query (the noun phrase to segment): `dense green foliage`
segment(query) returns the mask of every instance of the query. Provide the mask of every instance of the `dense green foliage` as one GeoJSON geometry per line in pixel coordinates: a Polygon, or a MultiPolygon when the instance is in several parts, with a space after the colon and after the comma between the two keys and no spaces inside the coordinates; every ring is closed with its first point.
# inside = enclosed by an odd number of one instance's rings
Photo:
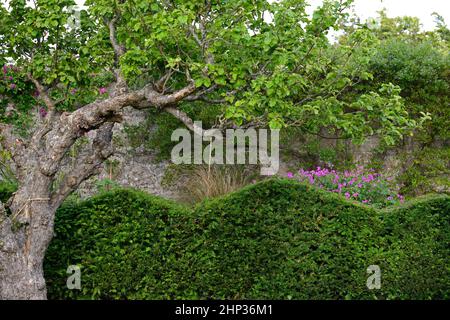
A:
{"type": "Polygon", "coordinates": [[[174,259],[170,250],[179,216],[184,216],[187,211],[171,202],[136,191],[122,190],[110,192],[80,203],[68,202],[57,211],[56,238],[48,253],[46,262],[49,266],[46,277],[51,297],[61,297],[72,293],[65,288],[66,269],[68,265],[77,264],[82,265],[83,283],[83,291],[80,297],[128,298],[137,297],[140,292],[145,292],[147,288],[151,288],[153,297],[165,297],[172,284],[167,282],[166,273],[174,259]]]}
{"type": "MultiPolygon", "coordinates": [[[[370,59],[367,65],[367,71],[373,75],[373,79],[369,81],[362,81],[355,90],[367,91],[373,86],[389,82],[399,86],[409,115],[416,119],[426,113],[432,118],[424,125],[423,129],[415,132],[413,140],[405,141],[402,150],[391,148],[391,151],[399,151],[402,164],[398,181],[402,188],[403,193],[413,195],[423,194],[438,189],[449,190],[450,167],[448,162],[450,134],[450,54],[449,29],[439,15],[435,15],[437,26],[435,31],[421,31],[419,18],[409,17],[388,17],[384,12],[380,12],[377,26],[373,28],[374,36],[378,41],[371,52],[370,59]]],[[[355,31],[347,30],[348,35],[355,31]]],[[[345,44],[345,36],[341,41],[345,44]]]]}
{"type": "MultiPolygon", "coordinates": [[[[366,92],[355,92],[349,100],[342,93],[353,88],[362,79],[373,79],[365,68],[375,39],[369,29],[360,29],[348,35],[347,44],[336,48],[326,37],[331,30],[338,30],[348,17],[348,10],[352,1],[326,1],[311,14],[307,14],[308,1],[302,0],[269,1],[263,0],[251,0],[204,2],[189,0],[167,2],[142,0],[117,1],[113,0],[86,1],[87,9],[80,12],[79,26],[71,24],[73,0],[37,0],[31,5],[21,0],[0,1],[0,16],[3,23],[0,29],[0,65],[15,67],[15,76],[0,82],[3,105],[17,98],[19,92],[28,101],[16,114],[24,118],[22,122],[36,114],[33,104],[42,103],[33,93],[32,77],[46,86],[47,93],[57,102],[57,109],[71,111],[95,99],[105,99],[106,88],[113,80],[113,71],[118,66],[132,89],[140,88],[167,75],[162,91],[169,92],[184,87],[193,80],[199,92],[207,92],[196,108],[208,108],[212,101],[220,105],[215,114],[239,125],[251,123],[278,128],[294,125],[301,126],[310,131],[317,132],[323,127],[330,127],[349,138],[360,141],[367,135],[378,133],[390,144],[420,125],[422,120],[409,119],[398,86],[380,81],[366,92]],[[114,36],[125,52],[115,61],[108,22],[114,23],[114,36]],[[356,52],[365,52],[351,63],[346,63],[356,52]]],[[[183,100],[179,107],[187,111],[192,107],[192,101],[183,100]]],[[[6,115],[4,121],[12,121],[6,115]]]]}
{"type": "Polygon", "coordinates": [[[445,196],[423,198],[394,209],[377,211],[369,207],[348,201],[344,198],[291,180],[270,180],[250,186],[230,195],[203,203],[191,210],[140,192],[128,190],[115,190],[78,203],[66,203],[57,213],[56,236],[49,249],[45,266],[50,298],[87,298],[130,299],[203,298],[340,299],[412,299],[450,298],[450,278],[448,264],[450,232],[449,225],[450,199],[445,196]],[[66,269],[71,264],[81,265],[82,291],[65,289],[66,269]],[[382,273],[382,285],[380,290],[368,290],[366,286],[367,266],[380,265],[382,273]]]}
{"type": "MultiPolygon", "coordinates": [[[[369,27],[372,32],[373,41],[363,50],[357,49],[354,55],[349,58],[348,63],[354,64],[363,59],[363,64],[358,64],[370,77],[356,79],[357,84],[351,88],[342,92],[342,98],[352,100],[355,94],[372,90],[384,83],[392,83],[401,89],[400,95],[404,100],[406,109],[412,118],[418,120],[426,112],[431,118],[424,123],[421,130],[415,130],[413,137],[402,138],[402,142],[390,148],[384,143],[390,137],[384,137],[379,145],[368,146],[374,153],[370,164],[386,174],[394,176],[403,194],[413,196],[439,191],[448,191],[450,184],[449,146],[450,108],[450,81],[449,30],[442,19],[437,15],[437,28],[433,31],[421,31],[419,18],[409,17],[389,17],[382,11],[373,24],[357,21],[344,28],[345,32],[340,38],[335,50],[339,51],[351,44],[349,36],[369,27]],[[394,154],[396,165],[388,159],[394,154]]],[[[355,164],[355,153],[350,150],[354,147],[344,140],[330,140],[325,137],[335,138],[334,132],[325,130],[318,135],[311,134],[301,128],[289,128],[282,132],[285,149],[283,153],[286,162],[297,162],[292,170],[301,167],[309,169],[332,164],[341,170],[351,169],[355,164]]]]}
{"type": "MultiPolygon", "coordinates": [[[[326,1],[309,16],[305,0],[268,1],[264,0],[209,1],[187,0],[164,1],[154,0],[88,0],[77,27],[71,23],[73,0],[0,1],[0,122],[12,123],[24,137],[30,131],[52,121],[43,102],[43,93],[55,101],[57,112],[70,112],[96,100],[106,99],[116,74],[126,79],[130,92],[151,85],[161,94],[167,94],[195,83],[196,91],[175,104],[195,120],[204,120],[206,127],[246,126],[296,129],[302,135],[350,139],[359,143],[369,136],[378,135],[386,148],[421,129],[413,161],[405,161],[404,190],[426,190],[432,179],[448,174],[449,80],[449,30],[440,18],[436,32],[420,32],[418,20],[410,17],[389,19],[382,14],[379,28],[352,22],[347,14],[351,1],[326,1]],[[328,36],[332,29],[346,31],[337,43],[331,43],[328,36]],[[39,81],[45,88],[36,92],[39,81]]],[[[449,298],[448,235],[449,198],[444,196],[426,199],[390,211],[379,211],[292,181],[274,180],[255,185],[219,199],[206,201],[191,210],[137,191],[115,190],[82,202],[67,202],[58,212],[55,237],[45,263],[50,296],[54,298],[329,298],[418,298],[449,298]],[[82,268],[82,291],[65,290],[66,267],[78,263],[82,268]],[[365,286],[367,266],[379,264],[383,273],[382,290],[369,292],[365,286]]],[[[127,127],[132,148],[145,141],[149,148],[160,147],[160,157],[166,157],[171,148],[170,133],[181,124],[159,106],[148,113],[149,118],[142,131],[127,127]],[[156,123],[158,131],[150,131],[156,123]]],[[[309,162],[340,160],[341,155],[312,145],[309,153],[316,157],[309,162]]],[[[4,202],[15,187],[11,185],[0,188],[0,199],[4,202]]],[[[105,189],[113,188],[114,182],[105,179],[98,187],[105,189]]]]}

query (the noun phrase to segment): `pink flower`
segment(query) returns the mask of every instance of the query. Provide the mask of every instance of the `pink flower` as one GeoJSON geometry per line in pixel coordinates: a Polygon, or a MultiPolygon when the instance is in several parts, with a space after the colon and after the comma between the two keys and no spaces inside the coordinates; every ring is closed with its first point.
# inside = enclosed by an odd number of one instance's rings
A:
{"type": "Polygon", "coordinates": [[[346,192],[345,195],[345,196],[348,200],[350,197],[350,193],[346,192]]]}
{"type": "Polygon", "coordinates": [[[368,203],[370,201],[368,200],[363,200],[362,203],[368,203]]]}
{"type": "Polygon", "coordinates": [[[10,83],[10,89],[12,89],[12,90],[16,88],[16,84],[12,83],[11,85],[10,83]]]}
{"type": "Polygon", "coordinates": [[[40,108],[39,111],[40,116],[43,118],[45,118],[47,114],[47,110],[46,112],[45,108],[40,108]]]}
{"type": "Polygon", "coordinates": [[[292,172],[287,172],[287,177],[289,178],[293,178],[294,176],[292,172]]]}
{"type": "Polygon", "coordinates": [[[103,87],[99,89],[99,93],[102,95],[106,93],[107,91],[107,89],[103,87]]]}
{"type": "Polygon", "coordinates": [[[355,198],[357,198],[359,195],[359,193],[354,193],[352,196],[355,198]]]}

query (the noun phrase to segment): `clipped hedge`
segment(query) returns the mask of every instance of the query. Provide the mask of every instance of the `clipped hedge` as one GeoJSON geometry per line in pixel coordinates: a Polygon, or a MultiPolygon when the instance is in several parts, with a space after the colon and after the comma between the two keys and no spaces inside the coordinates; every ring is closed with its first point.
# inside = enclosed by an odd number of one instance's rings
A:
{"type": "Polygon", "coordinates": [[[50,298],[109,298],[121,299],[139,297],[140,292],[152,288],[148,298],[168,298],[167,288],[172,284],[166,282],[166,274],[174,257],[170,249],[173,239],[173,230],[178,228],[179,217],[187,215],[186,209],[172,202],[139,191],[122,189],[109,192],[82,202],[68,202],[58,209],[55,230],[56,236],[47,252],[45,264],[45,274],[50,298]],[[82,274],[83,291],[71,291],[66,288],[66,270],[69,265],[80,265],[82,274]]]}
{"type": "Polygon", "coordinates": [[[141,192],[129,190],[117,190],[94,197],[86,201],[67,203],[57,211],[56,235],[48,251],[45,268],[50,298],[162,299],[198,299],[215,298],[246,299],[445,299],[450,297],[450,271],[448,267],[450,197],[436,196],[423,198],[394,209],[378,211],[366,206],[348,201],[337,195],[321,191],[294,181],[275,179],[256,184],[224,197],[204,202],[191,210],[170,202],[141,192]],[[82,290],[66,290],[67,266],[79,263],[82,273],[82,290]],[[379,265],[382,273],[381,290],[368,290],[366,286],[367,275],[366,270],[369,265],[379,265]]]}
{"type": "Polygon", "coordinates": [[[190,225],[185,233],[188,245],[185,265],[190,265],[193,278],[184,278],[185,286],[197,294],[196,298],[295,299],[338,299],[405,298],[423,299],[448,297],[450,288],[450,275],[446,259],[449,255],[448,245],[450,201],[448,197],[430,197],[401,208],[389,211],[380,211],[355,203],[351,203],[339,196],[290,181],[276,180],[255,185],[223,198],[207,202],[198,208],[194,215],[198,222],[190,225]],[[369,265],[379,265],[382,272],[382,290],[369,291],[366,286],[367,275],[366,270],[369,265]]]}

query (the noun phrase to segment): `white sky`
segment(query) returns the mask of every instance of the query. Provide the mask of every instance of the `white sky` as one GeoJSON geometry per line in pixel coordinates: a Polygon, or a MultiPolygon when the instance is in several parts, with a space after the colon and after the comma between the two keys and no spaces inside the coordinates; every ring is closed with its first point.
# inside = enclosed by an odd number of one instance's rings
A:
{"type": "MultiPolygon", "coordinates": [[[[447,25],[450,25],[450,0],[355,0],[354,2],[356,14],[364,21],[368,18],[377,16],[377,12],[385,8],[389,17],[404,16],[414,16],[419,17],[423,27],[426,30],[431,30],[435,27],[434,18],[430,15],[434,12],[437,12],[445,18],[447,25]]],[[[308,0],[312,8],[322,3],[322,0],[308,0]]],[[[75,0],[79,5],[83,4],[86,0],[75,0]]]]}
{"type": "MultiPolygon", "coordinates": [[[[387,14],[389,17],[404,16],[412,16],[419,17],[423,28],[426,30],[431,30],[435,27],[434,18],[430,15],[434,12],[436,12],[443,16],[447,25],[450,25],[450,0],[355,0],[354,3],[356,14],[364,21],[368,18],[377,16],[377,12],[385,8],[387,9],[387,14]]],[[[309,0],[309,3],[314,7],[322,3],[322,0],[309,0]]]]}

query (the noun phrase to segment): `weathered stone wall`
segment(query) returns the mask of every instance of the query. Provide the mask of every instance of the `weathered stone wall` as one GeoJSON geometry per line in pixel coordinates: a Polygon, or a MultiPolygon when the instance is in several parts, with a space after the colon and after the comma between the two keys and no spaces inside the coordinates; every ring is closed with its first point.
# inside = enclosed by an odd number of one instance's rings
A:
{"type": "MultiPolygon", "coordinates": [[[[124,130],[124,125],[130,125],[134,126],[143,124],[148,113],[131,109],[124,111],[124,120],[122,124],[115,124],[113,141],[122,141],[115,146],[115,154],[110,160],[114,165],[105,164],[99,175],[83,183],[77,193],[82,197],[86,197],[98,192],[97,182],[103,179],[111,179],[120,186],[136,188],[167,198],[179,199],[183,196],[180,191],[184,181],[176,181],[170,187],[162,183],[170,161],[157,161],[156,153],[141,146],[137,148],[132,147],[124,130]]],[[[405,138],[402,144],[395,148],[390,149],[381,154],[377,154],[377,149],[380,144],[380,138],[375,136],[368,138],[364,144],[360,145],[353,144],[349,141],[344,141],[345,151],[355,163],[367,166],[376,156],[383,166],[383,172],[394,177],[401,175],[414,160],[413,151],[420,147],[412,138],[405,138]]],[[[311,161],[311,156],[301,152],[301,145],[307,143],[302,137],[298,137],[285,146],[281,145],[282,149],[287,150],[288,157],[281,157],[279,175],[284,176],[293,168],[299,168],[300,159],[309,157],[311,161]]],[[[338,143],[342,143],[342,140],[321,138],[319,142],[321,148],[338,148],[338,143]]],[[[328,132],[323,132],[324,136],[330,136],[328,132]]],[[[317,163],[324,166],[328,165],[325,163],[317,163]]],[[[438,185],[436,190],[441,190],[438,185]]]]}
{"type": "Polygon", "coordinates": [[[106,179],[110,179],[119,185],[125,187],[137,188],[156,195],[168,198],[178,198],[178,193],[175,187],[163,187],[162,183],[166,168],[170,163],[167,161],[156,161],[155,153],[142,147],[134,148],[130,147],[127,135],[124,131],[124,125],[138,125],[143,123],[147,114],[145,111],[141,111],[130,108],[124,111],[124,119],[123,123],[114,125],[113,141],[120,141],[120,144],[115,143],[115,154],[109,159],[108,163],[114,163],[114,165],[105,164],[102,169],[100,174],[83,183],[78,190],[78,194],[82,197],[87,197],[98,192],[97,182],[106,179]]]}

